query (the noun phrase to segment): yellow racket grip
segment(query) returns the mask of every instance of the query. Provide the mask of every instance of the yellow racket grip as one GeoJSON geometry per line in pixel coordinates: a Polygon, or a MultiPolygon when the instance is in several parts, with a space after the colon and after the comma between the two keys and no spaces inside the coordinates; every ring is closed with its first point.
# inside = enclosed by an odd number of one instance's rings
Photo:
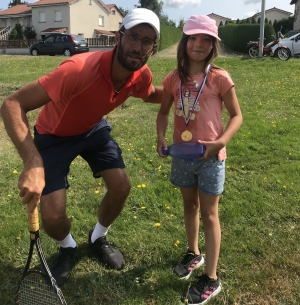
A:
{"type": "Polygon", "coordinates": [[[28,223],[29,231],[32,232],[37,232],[39,229],[39,223],[38,208],[36,207],[33,212],[33,214],[30,214],[28,208],[29,208],[27,204],[28,216],[28,223]]]}

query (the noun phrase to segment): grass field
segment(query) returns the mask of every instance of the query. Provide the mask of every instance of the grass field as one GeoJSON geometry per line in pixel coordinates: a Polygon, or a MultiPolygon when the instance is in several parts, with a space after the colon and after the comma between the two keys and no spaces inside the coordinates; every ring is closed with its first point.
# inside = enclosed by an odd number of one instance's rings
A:
{"type": "MultiPolygon", "coordinates": [[[[222,230],[222,240],[219,264],[223,291],[208,304],[220,305],[300,305],[300,232],[299,228],[300,212],[300,142],[299,138],[300,122],[300,60],[292,59],[286,62],[270,58],[255,61],[245,57],[234,58],[219,58],[215,63],[229,71],[236,85],[236,89],[244,119],[243,125],[227,147],[226,174],[225,190],[220,199],[220,218],[222,230]]],[[[132,184],[132,190],[125,209],[109,230],[108,239],[119,247],[125,256],[127,264],[124,270],[120,272],[105,269],[93,258],[87,244],[88,232],[95,224],[97,207],[105,191],[103,181],[92,177],[87,165],[80,157],[72,163],[69,179],[71,186],[68,192],[68,214],[72,221],[72,232],[79,246],[79,260],[69,280],[62,289],[69,305],[143,305],[180,305],[180,295],[203,269],[198,269],[189,281],[181,281],[172,275],[171,269],[185,251],[187,246],[184,227],[182,202],[180,191],[169,183],[170,158],[160,159],[156,152],[156,140],[155,121],[159,106],[147,104],[133,98],[107,116],[108,121],[113,125],[113,135],[123,149],[123,155],[132,184]]],[[[7,137],[0,119],[0,292],[0,305],[13,304],[13,298],[17,283],[26,259],[28,250],[28,238],[26,212],[18,196],[17,180],[22,168],[22,162],[7,137]]],[[[0,101],[25,84],[49,72],[62,61],[63,57],[0,56],[0,101]]],[[[154,83],[160,85],[163,77],[176,66],[175,59],[154,57],[148,62],[154,74],[154,83]]],[[[49,263],[54,259],[58,246],[42,231],[41,236],[45,254],[49,263]]],[[[37,111],[28,114],[32,126],[37,115],[37,111]]],[[[201,227],[200,246],[205,254],[205,248],[201,227]]],[[[167,133],[168,142],[172,142],[172,124],[167,133]]],[[[101,103],[101,91],[97,97],[101,103]]],[[[224,113],[224,124],[228,119],[224,113]]]]}

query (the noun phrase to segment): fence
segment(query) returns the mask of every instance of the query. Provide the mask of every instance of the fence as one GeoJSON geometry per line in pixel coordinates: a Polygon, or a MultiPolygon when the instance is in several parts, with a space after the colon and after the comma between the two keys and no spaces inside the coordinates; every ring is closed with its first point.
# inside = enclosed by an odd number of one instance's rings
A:
{"type": "MultiPolygon", "coordinates": [[[[33,44],[42,41],[38,39],[27,39],[25,40],[0,40],[0,48],[20,48],[29,47],[33,44]]],[[[89,46],[92,47],[115,46],[115,37],[113,36],[102,36],[98,38],[86,38],[87,41],[89,46]]]]}
{"type": "Polygon", "coordinates": [[[0,40],[0,48],[19,48],[30,47],[30,45],[36,43],[40,41],[41,40],[35,39],[30,39],[26,40],[0,40]]]}
{"type": "Polygon", "coordinates": [[[87,41],[89,46],[92,47],[110,46],[114,46],[115,44],[115,37],[113,36],[102,36],[98,38],[86,38],[87,41]]]}

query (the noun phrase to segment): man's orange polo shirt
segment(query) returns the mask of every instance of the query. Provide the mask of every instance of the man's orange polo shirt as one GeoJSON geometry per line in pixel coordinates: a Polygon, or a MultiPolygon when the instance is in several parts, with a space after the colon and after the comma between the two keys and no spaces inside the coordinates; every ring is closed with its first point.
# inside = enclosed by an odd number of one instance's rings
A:
{"type": "Polygon", "coordinates": [[[85,53],[74,56],[64,62],[51,73],[40,78],[39,82],[46,91],[51,99],[42,109],[39,115],[35,126],[40,134],[52,134],[60,137],[78,135],[86,132],[92,129],[103,117],[125,101],[129,97],[144,98],[150,95],[152,87],[152,73],[146,64],[139,70],[132,73],[118,94],[115,93],[112,83],[111,76],[111,69],[113,57],[115,49],[106,52],[101,51],[85,53]]]}

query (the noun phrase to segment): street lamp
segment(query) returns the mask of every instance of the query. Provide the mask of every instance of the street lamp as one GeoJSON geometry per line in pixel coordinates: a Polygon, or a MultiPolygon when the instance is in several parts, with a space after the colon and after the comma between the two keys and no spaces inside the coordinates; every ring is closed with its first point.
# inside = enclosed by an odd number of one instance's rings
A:
{"type": "Polygon", "coordinates": [[[261,14],[260,31],[260,41],[259,54],[259,58],[262,58],[263,54],[264,39],[264,35],[265,17],[265,0],[262,0],[261,7],[261,14]]]}

